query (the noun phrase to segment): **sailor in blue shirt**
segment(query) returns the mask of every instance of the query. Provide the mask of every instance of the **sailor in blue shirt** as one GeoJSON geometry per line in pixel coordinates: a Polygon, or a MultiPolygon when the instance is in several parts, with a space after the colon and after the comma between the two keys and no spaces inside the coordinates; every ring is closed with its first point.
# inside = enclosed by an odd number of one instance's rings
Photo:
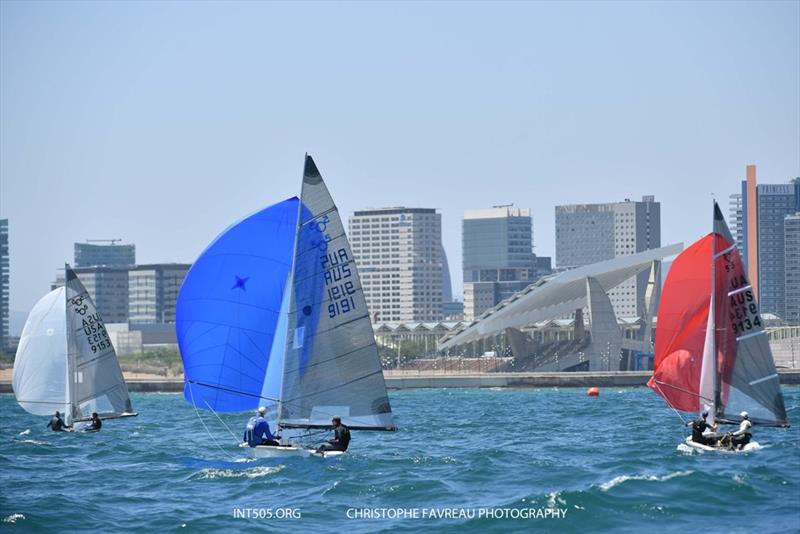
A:
{"type": "Polygon", "coordinates": [[[266,412],[266,407],[258,407],[258,415],[254,416],[248,421],[246,429],[244,433],[243,440],[251,447],[255,447],[259,445],[266,445],[275,446],[279,445],[276,437],[271,433],[269,425],[264,416],[266,412]]]}

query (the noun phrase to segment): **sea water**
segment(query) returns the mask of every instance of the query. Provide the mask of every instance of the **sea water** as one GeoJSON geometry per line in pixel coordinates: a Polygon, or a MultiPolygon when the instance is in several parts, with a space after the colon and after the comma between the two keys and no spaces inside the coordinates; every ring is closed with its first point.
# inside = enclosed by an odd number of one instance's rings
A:
{"type": "MultiPolygon", "coordinates": [[[[678,415],[648,389],[602,389],[599,398],[589,398],[582,389],[449,389],[396,391],[390,394],[398,432],[354,432],[349,452],[340,458],[251,459],[237,444],[249,414],[215,414],[196,410],[178,394],[134,394],[132,398],[139,417],[106,421],[100,433],[55,433],[44,428],[49,418],[27,415],[8,394],[0,396],[0,530],[32,532],[69,531],[114,531],[167,532],[247,530],[317,532],[520,532],[524,531],[707,532],[792,532],[800,529],[800,387],[787,387],[784,392],[792,429],[756,428],[754,438],[763,448],[749,453],[701,453],[678,445],[688,433],[678,415]]],[[[305,438],[311,444],[331,437],[324,433],[305,438]]]]}

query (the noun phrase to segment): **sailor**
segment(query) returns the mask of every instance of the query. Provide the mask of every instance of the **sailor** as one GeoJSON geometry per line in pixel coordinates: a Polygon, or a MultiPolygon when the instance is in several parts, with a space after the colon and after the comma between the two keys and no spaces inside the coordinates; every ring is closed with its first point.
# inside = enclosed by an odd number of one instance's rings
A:
{"type": "Polygon", "coordinates": [[[102,423],[99,417],[97,412],[93,412],[91,418],[90,423],[88,427],[86,427],[85,431],[98,431],[102,428],[102,423]]]}
{"type": "Polygon", "coordinates": [[[703,411],[701,416],[690,422],[686,425],[692,427],[692,441],[700,444],[712,446],[716,444],[717,438],[713,436],[707,436],[703,433],[708,430],[716,431],[718,425],[710,425],[707,423],[708,411],[703,411]]]}
{"type": "Polygon", "coordinates": [[[258,413],[249,420],[244,433],[243,440],[251,447],[255,447],[259,445],[279,446],[276,436],[271,433],[269,424],[265,418],[266,408],[262,406],[258,408],[258,413]]]}
{"type": "Polygon", "coordinates": [[[740,415],[742,419],[739,429],[732,433],[732,445],[734,449],[738,447],[741,451],[746,444],[749,443],[752,437],[752,423],[749,419],[749,414],[744,410],[740,415]]]}
{"type": "Polygon", "coordinates": [[[318,449],[319,452],[326,451],[346,451],[350,441],[350,432],[347,426],[343,425],[339,416],[334,416],[331,421],[334,432],[334,439],[330,440],[326,443],[321,445],[318,449]]]}
{"type": "Polygon", "coordinates": [[[51,419],[47,426],[54,431],[68,431],[69,429],[61,417],[60,412],[56,411],[54,415],[51,419]]]}

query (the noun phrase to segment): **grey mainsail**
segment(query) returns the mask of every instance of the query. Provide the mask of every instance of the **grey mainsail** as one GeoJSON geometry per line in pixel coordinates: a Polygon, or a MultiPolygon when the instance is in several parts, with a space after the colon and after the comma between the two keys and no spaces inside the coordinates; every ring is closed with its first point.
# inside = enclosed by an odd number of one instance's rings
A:
{"type": "Polygon", "coordinates": [[[339,213],[311,157],[306,155],[296,239],[283,375],[279,416],[281,426],[285,428],[329,428],[331,416],[338,415],[351,429],[374,430],[394,430],[392,415],[373,332],[357,270],[339,213]]]}
{"type": "Polygon", "coordinates": [[[740,421],[740,411],[747,411],[754,422],[765,425],[788,426],[784,401],[767,336],[759,312],[757,300],[732,237],[718,205],[714,203],[714,230],[721,248],[715,255],[716,276],[720,278],[717,284],[716,337],[717,352],[723,355],[720,364],[718,383],[718,418],[724,421],[740,421]]]}
{"type": "Polygon", "coordinates": [[[88,419],[94,411],[104,417],[112,417],[133,412],[132,405],[117,357],[104,324],[89,294],[72,269],[66,266],[65,284],[68,362],[71,373],[70,399],[72,408],[71,416],[75,420],[88,419]]]}

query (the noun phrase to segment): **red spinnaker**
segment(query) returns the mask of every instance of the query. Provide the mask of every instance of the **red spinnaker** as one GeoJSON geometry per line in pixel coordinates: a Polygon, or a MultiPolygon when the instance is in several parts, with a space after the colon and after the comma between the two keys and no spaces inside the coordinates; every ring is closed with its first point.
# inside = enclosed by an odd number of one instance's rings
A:
{"type": "Polygon", "coordinates": [[[687,411],[698,411],[701,403],[698,397],[705,334],[710,304],[712,234],[709,234],[686,249],[675,259],[669,271],[663,290],[659,306],[655,348],[654,374],[647,384],[662,397],[675,409],[687,411]]]}

